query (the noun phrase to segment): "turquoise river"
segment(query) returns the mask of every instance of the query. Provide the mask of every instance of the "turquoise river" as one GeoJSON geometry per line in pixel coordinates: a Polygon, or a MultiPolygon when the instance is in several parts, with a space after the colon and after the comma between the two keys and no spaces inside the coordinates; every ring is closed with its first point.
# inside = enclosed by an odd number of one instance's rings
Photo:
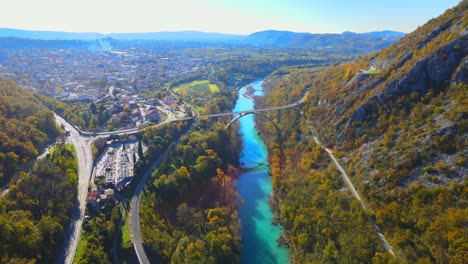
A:
{"type": "MultiPolygon", "coordinates": [[[[288,249],[279,246],[277,240],[282,231],[279,226],[272,224],[273,214],[269,205],[269,198],[272,191],[271,178],[269,174],[269,167],[267,159],[267,150],[255,127],[255,115],[248,115],[239,119],[240,125],[240,133],[242,138],[243,146],[240,157],[242,171],[237,182],[237,188],[241,198],[242,202],[239,212],[240,221],[241,221],[243,249],[241,255],[241,263],[246,264],[254,263],[277,264],[288,263],[288,249]]],[[[263,81],[259,80],[252,83],[239,90],[239,96],[233,111],[250,110],[254,108],[254,104],[253,99],[246,95],[247,87],[250,85],[255,89],[254,95],[261,96],[263,95],[262,85],[263,81]]]]}

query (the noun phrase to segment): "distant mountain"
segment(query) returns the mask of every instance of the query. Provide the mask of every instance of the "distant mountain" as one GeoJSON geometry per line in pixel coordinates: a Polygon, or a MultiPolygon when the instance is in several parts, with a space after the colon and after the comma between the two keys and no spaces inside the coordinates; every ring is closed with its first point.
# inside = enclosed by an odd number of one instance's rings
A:
{"type": "MultiPolygon", "coordinates": [[[[322,34],[300,33],[285,31],[280,31],[272,30],[257,32],[250,35],[240,35],[217,33],[194,31],[160,32],[138,33],[112,33],[108,34],[94,33],[91,32],[85,33],[61,32],[57,31],[36,31],[5,28],[0,28],[0,38],[12,38],[9,43],[16,38],[21,39],[27,39],[55,41],[93,41],[106,38],[110,39],[128,41],[138,40],[149,41],[197,42],[202,43],[228,43],[291,48],[310,48],[326,50],[334,50],[339,49],[342,51],[352,53],[367,53],[381,49],[389,45],[405,35],[404,33],[392,31],[383,31],[364,33],[345,32],[342,34],[322,34]]],[[[51,42],[40,42],[34,43],[43,45],[51,42]]],[[[66,45],[71,44],[62,42],[60,45],[66,45]]]]}
{"type": "Polygon", "coordinates": [[[388,30],[384,30],[382,31],[376,31],[364,33],[358,33],[347,31],[343,32],[342,34],[346,35],[359,34],[366,36],[383,37],[383,38],[388,37],[393,37],[400,38],[406,35],[406,33],[395,31],[388,30]]]}
{"type": "Polygon", "coordinates": [[[108,34],[94,33],[78,33],[54,31],[38,31],[24,30],[5,28],[0,28],[0,37],[24,38],[28,39],[49,40],[94,40],[106,38],[110,38],[120,40],[152,40],[175,41],[211,42],[238,42],[246,38],[246,36],[240,35],[217,33],[194,31],[161,32],[137,33],[112,33],[108,34]]]}
{"type": "Polygon", "coordinates": [[[405,35],[405,33],[392,31],[383,31],[364,33],[345,32],[342,34],[322,34],[300,33],[285,31],[268,30],[266,31],[257,32],[248,36],[245,42],[249,44],[260,46],[294,47],[330,50],[340,49],[351,52],[360,53],[367,53],[384,48],[395,42],[405,35]]]}
{"type": "Polygon", "coordinates": [[[39,31],[25,30],[6,28],[0,28],[0,37],[26,38],[27,39],[50,40],[94,40],[99,39],[107,37],[105,34],[95,33],[75,33],[71,32],[51,31],[39,31]]]}
{"type": "Polygon", "coordinates": [[[74,48],[87,48],[93,45],[93,44],[98,41],[94,40],[54,40],[36,39],[13,37],[0,37],[0,48],[11,49],[25,49],[32,48],[51,49],[74,48]]]}
{"type": "Polygon", "coordinates": [[[106,36],[114,39],[123,40],[153,40],[176,41],[183,41],[206,42],[239,42],[243,40],[247,36],[241,35],[228,34],[207,32],[193,31],[178,31],[176,32],[163,32],[141,33],[117,33],[107,34],[106,36]]]}

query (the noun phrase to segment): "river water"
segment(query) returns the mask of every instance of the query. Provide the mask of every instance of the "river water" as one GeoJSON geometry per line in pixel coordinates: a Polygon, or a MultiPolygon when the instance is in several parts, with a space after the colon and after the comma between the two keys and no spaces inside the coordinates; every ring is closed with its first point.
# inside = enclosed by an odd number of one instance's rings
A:
{"type": "MultiPolygon", "coordinates": [[[[241,253],[241,263],[245,264],[256,263],[263,263],[267,264],[272,263],[278,264],[289,263],[288,258],[288,249],[279,246],[277,240],[282,231],[280,227],[272,224],[273,215],[268,202],[272,189],[271,178],[269,175],[269,167],[267,159],[267,150],[255,127],[255,115],[248,115],[239,119],[240,125],[240,133],[242,138],[243,146],[240,157],[241,166],[243,169],[237,182],[237,188],[242,200],[242,204],[239,210],[239,215],[241,223],[243,249],[241,253]]],[[[254,95],[263,96],[262,84],[263,80],[258,80],[239,90],[239,96],[233,111],[249,110],[254,109],[254,104],[253,99],[245,95],[247,86],[252,85],[255,91],[254,95]]]]}

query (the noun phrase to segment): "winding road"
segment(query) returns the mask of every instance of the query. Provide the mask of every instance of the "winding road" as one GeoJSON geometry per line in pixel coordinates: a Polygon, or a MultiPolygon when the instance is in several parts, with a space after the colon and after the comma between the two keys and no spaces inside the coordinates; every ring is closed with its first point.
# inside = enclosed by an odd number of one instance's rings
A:
{"type": "MultiPolygon", "coordinates": [[[[141,198],[141,194],[149,177],[158,165],[163,161],[167,154],[167,150],[155,161],[154,161],[150,168],[148,168],[138,184],[133,194],[130,206],[130,227],[131,239],[138,259],[140,263],[150,263],[143,246],[143,242],[141,237],[139,215],[139,209],[141,198]]],[[[192,129],[195,122],[193,122],[179,137],[175,144],[179,143],[181,137],[186,134],[192,129]]],[[[197,113],[192,113],[195,115],[197,113]]]]}
{"type": "Polygon", "coordinates": [[[68,139],[73,145],[77,154],[78,164],[78,174],[79,178],[78,183],[78,193],[77,204],[72,216],[72,221],[69,225],[66,231],[66,239],[62,253],[58,258],[56,262],[59,263],[63,263],[72,264],[75,256],[77,246],[80,240],[81,230],[86,207],[86,198],[88,190],[88,187],[93,166],[91,147],[91,143],[95,138],[81,135],[80,131],[67,121],[55,113],[55,119],[57,124],[61,125],[63,124],[70,133],[68,139]]]}
{"type": "Polygon", "coordinates": [[[165,156],[166,152],[158,158],[145,173],[138,184],[134,192],[130,205],[130,227],[131,239],[138,259],[140,263],[150,263],[143,246],[140,229],[139,213],[139,209],[141,194],[149,177],[156,167],[161,163],[165,156]]]}

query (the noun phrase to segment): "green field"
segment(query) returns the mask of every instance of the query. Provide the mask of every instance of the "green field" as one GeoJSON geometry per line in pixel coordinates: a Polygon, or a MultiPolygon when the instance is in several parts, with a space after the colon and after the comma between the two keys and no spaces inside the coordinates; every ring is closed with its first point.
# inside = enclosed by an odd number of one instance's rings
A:
{"type": "Polygon", "coordinates": [[[219,92],[219,87],[215,84],[211,84],[210,85],[209,80],[197,80],[190,83],[185,83],[174,88],[174,92],[181,94],[191,93],[196,92],[208,92],[215,93],[219,92]]]}
{"type": "Polygon", "coordinates": [[[124,217],[125,223],[121,228],[122,228],[122,248],[128,248],[132,247],[131,234],[130,229],[129,216],[126,212],[124,217]]]}
{"type": "Polygon", "coordinates": [[[379,70],[373,69],[374,70],[369,70],[367,73],[370,75],[375,75],[379,73],[379,70]]]}

